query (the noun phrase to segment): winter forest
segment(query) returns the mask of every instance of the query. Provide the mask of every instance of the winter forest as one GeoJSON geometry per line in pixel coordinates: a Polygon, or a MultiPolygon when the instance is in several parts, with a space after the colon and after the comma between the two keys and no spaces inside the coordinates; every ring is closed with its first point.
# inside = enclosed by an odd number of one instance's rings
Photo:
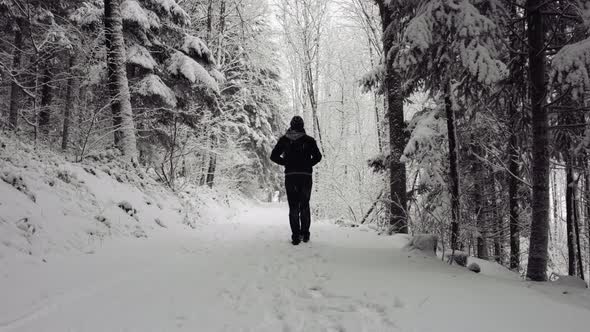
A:
{"type": "MultiPolygon", "coordinates": [[[[550,316],[564,310],[573,319],[560,325],[540,319],[538,328],[525,317],[537,317],[534,308],[495,327],[495,319],[477,316],[482,331],[573,331],[589,325],[590,223],[590,0],[0,0],[0,205],[0,270],[12,271],[0,278],[0,304],[0,331],[101,331],[124,327],[139,331],[194,330],[211,331],[313,331],[383,331],[470,330],[464,325],[452,325],[455,306],[447,301],[457,293],[384,294],[382,301],[366,293],[422,278],[429,270],[444,275],[459,274],[461,289],[473,282],[488,286],[491,298],[500,289],[514,296],[516,309],[544,300],[550,316]],[[121,313],[110,325],[97,319],[73,318],[76,302],[108,308],[114,300],[102,295],[94,303],[80,281],[64,281],[64,267],[80,266],[73,277],[103,279],[120,266],[131,277],[134,266],[194,264],[201,266],[174,283],[224,284],[224,295],[196,294],[197,298],[225,299],[201,305],[201,315],[155,320],[162,311],[152,303],[144,326],[121,313]],[[268,158],[294,115],[303,117],[307,134],[315,139],[324,159],[313,170],[311,243],[295,250],[287,241],[290,235],[284,170],[268,158]],[[438,302],[447,308],[428,324],[407,313],[395,319],[397,311],[438,302]],[[244,279],[258,279],[258,291],[227,276],[232,264],[244,279]],[[301,297],[296,286],[282,292],[273,288],[275,277],[307,290],[301,297]],[[373,280],[384,280],[365,291],[365,301],[347,292],[360,291],[373,280]],[[412,266],[416,250],[434,259],[412,266]],[[92,252],[94,261],[76,260],[72,252],[92,252]],[[136,237],[156,244],[137,244],[143,249],[129,249],[136,237]],[[333,262],[359,259],[349,270],[333,262]],[[177,257],[178,252],[204,255],[199,259],[177,257]],[[261,309],[260,316],[229,314],[261,309]],[[575,314],[559,306],[574,303],[575,314]],[[236,228],[228,228],[227,220],[237,220],[236,228]],[[44,275],[49,279],[30,289],[44,275]],[[49,300],[35,300],[45,291],[49,300]],[[343,313],[333,307],[353,308],[343,313]],[[377,275],[384,265],[388,274],[377,275]]],[[[116,286],[130,308],[141,301],[130,289],[116,286]]],[[[497,312],[499,304],[490,300],[486,312],[497,312]]],[[[181,301],[172,306],[184,309],[192,305],[181,301]]],[[[445,280],[440,289],[456,287],[445,280]]],[[[438,284],[434,276],[422,282],[438,284]]]]}

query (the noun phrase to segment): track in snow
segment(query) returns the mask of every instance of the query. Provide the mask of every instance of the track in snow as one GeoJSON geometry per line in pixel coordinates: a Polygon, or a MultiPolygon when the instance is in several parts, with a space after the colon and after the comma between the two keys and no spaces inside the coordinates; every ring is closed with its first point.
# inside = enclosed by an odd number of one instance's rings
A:
{"type": "Polygon", "coordinates": [[[288,242],[290,236],[286,211],[281,207],[254,207],[237,220],[206,226],[197,231],[167,231],[150,239],[111,243],[93,254],[56,257],[47,264],[5,266],[9,272],[0,272],[0,331],[471,331],[582,331],[589,325],[590,310],[573,305],[566,297],[560,301],[517,280],[497,279],[480,275],[399,249],[400,243],[389,237],[379,237],[371,232],[344,228],[322,223],[312,225],[312,242],[295,247],[288,242]]]}

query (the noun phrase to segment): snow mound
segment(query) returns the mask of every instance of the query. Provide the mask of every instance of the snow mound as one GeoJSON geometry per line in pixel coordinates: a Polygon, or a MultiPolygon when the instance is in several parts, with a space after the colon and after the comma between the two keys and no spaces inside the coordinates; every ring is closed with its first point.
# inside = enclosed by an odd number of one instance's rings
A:
{"type": "Polygon", "coordinates": [[[432,256],[436,256],[436,251],[438,243],[438,236],[430,234],[417,234],[412,236],[410,240],[406,246],[406,249],[411,250],[418,250],[428,255],[432,256]]]}
{"type": "Polygon", "coordinates": [[[173,91],[162,81],[160,77],[154,74],[149,74],[141,80],[138,84],[136,88],[136,92],[140,95],[145,96],[157,96],[164,102],[168,105],[172,107],[177,107],[177,99],[173,91]]]}
{"type": "Polygon", "coordinates": [[[170,230],[185,232],[195,228],[203,216],[212,221],[225,220],[228,213],[234,213],[229,203],[220,202],[216,191],[201,195],[195,187],[183,195],[171,192],[144,173],[130,165],[117,163],[117,151],[106,151],[88,158],[82,163],[72,163],[56,153],[44,151],[49,149],[35,149],[29,145],[0,133],[0,243],[0,262],[5,258],[17,259],[24,255],[41,260],[51,255],[72,251],[92,252],[106,240],[121,238],[149,238],[158,233],[170,230]],[[229,211],[224,213],[218,212],[222,207],[229,211]]]}
{"type": "Polygon", "coordinates": [[[480,273],[481,271],[481,267],[476,263],[470,263],[467,268],[471,271],[476,273],[480,273]]]}
{"type": "Polygon", "coordinates": [[[449,251],[444,254],[446,259],[446,261],[450,262],[451,260],[456,264],[460,266],[466,267],[469,256],[467,252],[456,250],[453,252],[454,251],[449,251]]]}
{"type": "Polygon", "coordinates": [[[577,288],[586,289],[587,287],[586,283],[584,280],[577,276],[561,275],[559,275],[557,279],[551,283],[557,286],[563,286],[573,288],[577,288]]]}

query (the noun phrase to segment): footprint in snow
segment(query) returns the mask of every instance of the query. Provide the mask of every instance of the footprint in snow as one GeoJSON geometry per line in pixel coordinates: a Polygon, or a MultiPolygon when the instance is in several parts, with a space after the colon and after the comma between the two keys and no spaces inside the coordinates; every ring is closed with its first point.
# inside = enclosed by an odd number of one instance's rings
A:
{"type": "Polygon", "coordinates": [[[308,289],[309,296],[312,298],[321,298],[325,297],[320,286],[315,286],[308,289]]]}
{"type": "Polygon", "coordinates": [[[394,305],[392,305],[396,308],[404,308],[405,304],[404,306],[403,300],[402,302],[396,295],[394,299],[394,305]]]}

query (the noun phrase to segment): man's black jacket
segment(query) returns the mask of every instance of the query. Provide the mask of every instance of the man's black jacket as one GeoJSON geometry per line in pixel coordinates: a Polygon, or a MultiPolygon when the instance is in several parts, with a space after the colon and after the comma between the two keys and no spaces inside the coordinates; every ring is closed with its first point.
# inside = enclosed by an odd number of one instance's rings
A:
{"type": "Polygon", "coordinates": [[[305,134],[305,131],[297,131],[290,129],[285,135],[281,137],[272,151],[270,159],[277,164],[285,166],[285,174],[307,174],[311,175],[315,165],[321,161],[322,157],[317,145],[315,139],[305,134]]]}

